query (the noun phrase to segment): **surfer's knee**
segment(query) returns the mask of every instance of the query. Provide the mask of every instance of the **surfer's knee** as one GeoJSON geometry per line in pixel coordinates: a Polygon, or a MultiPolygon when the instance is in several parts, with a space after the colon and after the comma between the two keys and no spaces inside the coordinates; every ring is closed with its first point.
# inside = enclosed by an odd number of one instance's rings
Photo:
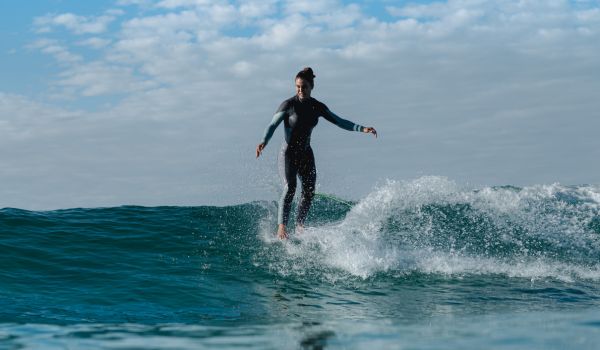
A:
{"type": "Polygon", "coordinates": [[[309,197],[313,197],[315,193],[315,188],[314,184],[303,184],[302,189],[302,195],[306,197],[311,196],[309,197]]]}
{"type": "Polygon", "coordinates": [[[313,199],[315,194],[314,190],[310,191],[302,191],[301,195],[304,200],[311,200],[313,199]]]}
{"type": "Polygon", "coordinates": [[[286,197],[292,196],[293,197],[296,191],[296,184],[291,184],[289,183],[285,185],[283,189],[283,193],[284,193],[286,197]]]}

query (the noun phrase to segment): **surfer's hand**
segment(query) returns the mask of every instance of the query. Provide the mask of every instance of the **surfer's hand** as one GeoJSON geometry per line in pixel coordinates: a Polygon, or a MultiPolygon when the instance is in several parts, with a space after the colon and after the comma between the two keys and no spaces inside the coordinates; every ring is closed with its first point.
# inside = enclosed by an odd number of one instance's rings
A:
{"type": "Polygon", "coordinates": [[[264,143],[261,143],[257,146],[256,151],[256,158],[258,158],[261,154],[265,147],[265,144],[264,143]]]}
{"type": "Polygon", "coordinates": [[[372,127],[364,127],[363,130],[363,132],[368,133],[374,134],[377,139],[377,131],[372,127]]]}

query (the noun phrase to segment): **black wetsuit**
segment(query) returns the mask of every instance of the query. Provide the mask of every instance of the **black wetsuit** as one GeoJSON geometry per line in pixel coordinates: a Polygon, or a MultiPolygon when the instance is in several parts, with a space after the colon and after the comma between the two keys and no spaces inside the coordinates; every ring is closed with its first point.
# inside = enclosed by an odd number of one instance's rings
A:
{"type": "Polygon", "coordinates": [[[363,131],[363,127],[341,118],[329,110],[326,105],[312,98],[301,101],[297,95],[286,100],[281,104],[268,127],[266,128],[262,143],[267,144],[279,124],[284,121],[285,141],[282,146],[279,156],[279,171],[284,187],[279,203],[278,223],[287,225],[292,202],[296,189],[297,182],[296,177],[300,177],[302,185],[302,194],[298,207],[297,224],[303,225],[311,205],[315,190],[316,176],[316,170],[313,152],[310,146],[310,139],[313,128],[317,125],[319,117],[323,117],[334,124],[344,129],[354,131],[363,131]]]}

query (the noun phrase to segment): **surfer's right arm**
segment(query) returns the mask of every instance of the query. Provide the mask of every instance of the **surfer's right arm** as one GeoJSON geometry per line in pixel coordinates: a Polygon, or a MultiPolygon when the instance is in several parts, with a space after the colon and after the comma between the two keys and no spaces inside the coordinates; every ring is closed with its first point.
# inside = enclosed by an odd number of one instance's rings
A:
{"type": "Polygon", "coordinates": [[[257,146],[256,151],[256,157],[258,158],[268,143],[274,132],[278,126],[284,119],[285,115],[285,111],[278,111],[273,117],[271,122],[265,130],[262,142],[257,146]]]}

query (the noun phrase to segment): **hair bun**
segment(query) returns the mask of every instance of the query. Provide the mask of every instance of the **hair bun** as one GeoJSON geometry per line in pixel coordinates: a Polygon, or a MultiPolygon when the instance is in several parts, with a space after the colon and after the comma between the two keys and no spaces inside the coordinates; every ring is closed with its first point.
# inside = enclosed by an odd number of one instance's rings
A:
{"type": "Polygon", "coordinates": [[[304,75],[310,77],[314,78],[317,76],[315,76],[313,71],[311,67],[305,67],[304,69],[303,67],[302,73],[304,73],[304,75]]]}

